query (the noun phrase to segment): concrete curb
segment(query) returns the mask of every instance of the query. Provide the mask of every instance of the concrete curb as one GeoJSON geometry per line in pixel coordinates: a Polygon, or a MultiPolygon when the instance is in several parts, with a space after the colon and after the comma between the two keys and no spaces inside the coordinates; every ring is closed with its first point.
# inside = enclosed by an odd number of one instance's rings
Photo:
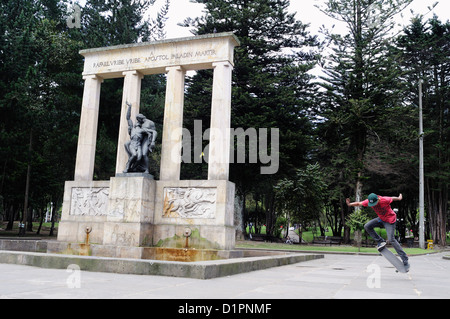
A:
{"type": "Polygon", "coordinates": [[[80,256],[53,254],[30,252],[0,251],[0,263],[26,265],[44,268],[59,269],[65,269],[74,264],[79,266],[80,270],[96,272],[105,272],[125,274],[166,276],[202,279],[209,279],[270,268],[317,259],[324,258],[324,255],[312,254],[290,254],[282,256],[273,256],[255,257],[237,258],[222,260],[195,262],[178,262],[134,259],[80,256]]]}

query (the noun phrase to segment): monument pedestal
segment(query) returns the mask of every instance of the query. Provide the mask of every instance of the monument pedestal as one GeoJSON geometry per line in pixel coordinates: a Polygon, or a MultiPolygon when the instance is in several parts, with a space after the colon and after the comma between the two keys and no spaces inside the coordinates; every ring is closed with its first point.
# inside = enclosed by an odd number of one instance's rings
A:
{"type": "Polygon", "coordinates": [[[58,241],[74,243],[86,242],[86,227],[91,227],[90,243],[99,245],[123,247],[157,247],[211,249],[231,250],[235,247],[234,203],[235,185],[228,181],[198,180],[166,181],[155,181],[149,174],[122,174],[108,181],[86,182],[66,182],[63,214],[58,233],[58,241]],[[186,242],[185,234],[187,228],[191,234],[186,242]]]}
{"type": "Polygon", "coordinates": [[[103,244],[107,245],[126,246],[136,247],[149,245],[152,241],[152,233],[156,182],[151,175],[145,174],[121,174],[121,176],[111,178],[110,183],[108,212],[104,228],[103,244]]]}

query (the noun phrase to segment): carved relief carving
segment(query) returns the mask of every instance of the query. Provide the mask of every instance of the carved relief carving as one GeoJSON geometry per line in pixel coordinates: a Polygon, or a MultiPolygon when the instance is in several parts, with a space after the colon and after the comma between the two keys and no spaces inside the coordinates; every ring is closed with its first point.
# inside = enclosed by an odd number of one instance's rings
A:
{"type": "Polygon", "coordinates": [[[164,188],[164,198],[163,217],[170,218],[170,217],[181,218],[199,218],[204,219],[215,218],[216,200],[217,188],[181,188],[164,188]]]}
{"type": "Polygon", "coordinates": [[[105,216],[107,215],[109,188],[96,187],[76,187],[72,189],[71,200],[71,204],[70,215],[79,216],[105,216]]]}

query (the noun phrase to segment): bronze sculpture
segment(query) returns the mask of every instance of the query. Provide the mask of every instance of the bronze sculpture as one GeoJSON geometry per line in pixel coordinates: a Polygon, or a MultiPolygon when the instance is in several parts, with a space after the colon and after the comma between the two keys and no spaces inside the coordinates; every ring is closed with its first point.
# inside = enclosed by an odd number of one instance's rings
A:
{"type": "Polygon", "coordinates": [[[128,123],[128,132],[131,140],[125,143],[125,149],[129,157],[124,173],[139,172],[149,173],[149,161],[148,156],[149,152],[153,152],[157,135],[156,128],[154,122],[148,119],[143,114],[138,114],[136,117],[136,121],[135,125],[131,119],[131,104],[127,102],[128,107],[127,116],[126,116],[128,123]]]}

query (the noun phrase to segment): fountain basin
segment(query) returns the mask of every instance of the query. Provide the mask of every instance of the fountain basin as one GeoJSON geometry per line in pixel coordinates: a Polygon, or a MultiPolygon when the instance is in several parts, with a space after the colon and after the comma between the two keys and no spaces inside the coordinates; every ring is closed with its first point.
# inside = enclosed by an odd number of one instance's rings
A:
{"type": "Polygon", "coordinates": [[[324,254],[313,254],[245,249],[239,249],[227,251],[215,250],[208,251],[202,250],[188,249],[187,254],[201,259],[212,258],[218,259],[187,261],[186,255],[180,255],[180,251],[175,252],[171,249],[155,247],[120,247],[90,244],[88,257],[78,252],[86,252],[86,247],[78,247],[79,244],[62,243],[57,241],[39,241],[39,252],[33,250],[29,240],[25,247],[16,241],[14,245],[0,242],[0,263],[18,264],[46,268],[65,269],[74,264],[78,265],[82,271],[107,272],[126,274],[167,276],[207,279],[233,275],[248,272],[324,258],[324,254]],[[141,257],[156,258],[167,258],[168,255],[175,260],[146,259],[141,257]],[[42,252],[45,245],[48,252],[42,252]]]}
{"type": "Polygon", "coordinates": [[[82,271],[105,272],[123,274],[146,275],[181,277],[200,279],[210,279],[254,271],[317,259],[324,258],[324,255],[310,254],[289,254],[283,255],[225,259],[212,261],[186,262],[165,261],[136,259],[83,256],[30,252],[8,251],[0,251],[0,263],[25,265],[45,268],[60,269],[68,269],[76,264],[82,271]]]}
{"type": "Polygon", "coordinates": [[[133,247],[123,246],[105,245],[89,244],[88,250],[85,243],[68,243],[56,241],[49,241],[47,244],[47,253],[52,253],[70,255],[89,256],[93,256],[115,258],[129,258],[149,260],[174,261],[179,262],[191,262],[217,260],[253,257],[286,255],[286,252],[251,250],[238,249],[232,250],[201,249],[191,248],[152,247],[133,247]]]}

